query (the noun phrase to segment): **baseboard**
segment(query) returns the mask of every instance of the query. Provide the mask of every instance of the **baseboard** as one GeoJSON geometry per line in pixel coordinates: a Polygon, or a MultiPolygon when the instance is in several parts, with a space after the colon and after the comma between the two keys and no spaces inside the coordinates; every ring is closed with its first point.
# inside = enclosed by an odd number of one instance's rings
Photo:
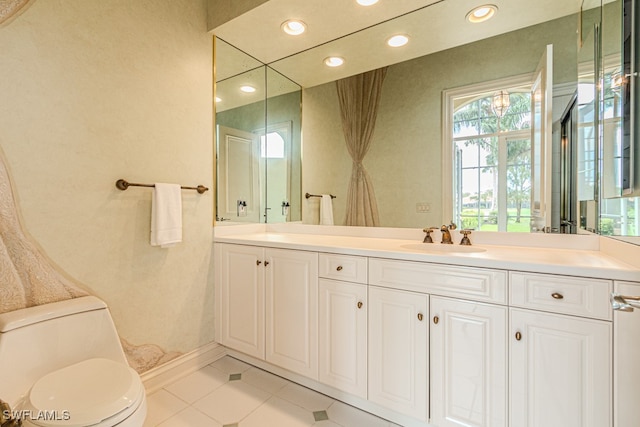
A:
{"type": "Polygon", "coordinates": [[[189,374],[223,357],[226,353],[226,348],[215,342],[212,342],[183,355],[141,374],[140,376],[148,394],[156,391],[176,380],[189,374]]]}

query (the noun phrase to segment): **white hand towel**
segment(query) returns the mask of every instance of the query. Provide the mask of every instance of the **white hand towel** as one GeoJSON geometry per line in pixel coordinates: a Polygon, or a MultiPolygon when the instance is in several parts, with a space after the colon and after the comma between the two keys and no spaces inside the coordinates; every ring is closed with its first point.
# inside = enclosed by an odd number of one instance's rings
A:
{"type": "Polygon", "coordinates": [[[182,214],[181,191],[180,185],[176,184],[155,183],[155,187],[152,196],[151,227],[151,245],[165,248],[173,246],[182,241],[182,214]]]}
{"type": "Polygon", "coordinates": [[[334,225],[332,199],[330,195],[323,194],[321,199],[320,208],[320,225],[334,225]]]}

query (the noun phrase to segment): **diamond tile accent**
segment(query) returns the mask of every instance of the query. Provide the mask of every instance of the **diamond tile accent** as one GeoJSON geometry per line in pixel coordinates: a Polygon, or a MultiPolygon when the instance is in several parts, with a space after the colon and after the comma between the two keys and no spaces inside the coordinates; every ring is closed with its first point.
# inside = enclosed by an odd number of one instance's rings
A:
{"type": "Polygon", "coordinates": [[[328,420],[329,418],[327,412],[324,410],[320,411],[317,411],[313,412],[313,415],[316,422],[321,421],[328,420]]]}
{"type": "Polygon", "coordinates": [[[188,374],[148,396],[148,414],[143,427],[311,427],[400,427],[373,415],[357,409],[310,389],[228,356],[226,356],[193,373],[188,374]]]}

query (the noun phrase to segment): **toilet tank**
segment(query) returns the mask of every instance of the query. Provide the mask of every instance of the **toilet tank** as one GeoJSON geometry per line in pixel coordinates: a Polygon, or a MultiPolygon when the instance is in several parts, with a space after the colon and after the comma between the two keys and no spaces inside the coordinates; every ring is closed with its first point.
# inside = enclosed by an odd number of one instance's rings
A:
{"type": "Polygon", "coordinates": [[[106,304],[96,297],[88,296],[28,308],[0,314],[0,398],[14,406],[18,401],[41,376],[53,371],[87,359],[101,357],[127,364],[118,335],[106,304]]]}

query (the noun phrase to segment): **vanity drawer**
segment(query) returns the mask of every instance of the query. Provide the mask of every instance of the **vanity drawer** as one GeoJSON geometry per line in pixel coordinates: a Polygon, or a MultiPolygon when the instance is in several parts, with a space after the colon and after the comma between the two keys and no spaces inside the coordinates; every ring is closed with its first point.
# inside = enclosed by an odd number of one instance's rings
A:
{"type": "Polygon", "coordinates": [[[343,255],[337,254],[319,253],[319,277],[324,278],[332,279],[365,284],[367,283],[367,257],[343,255]]]}
{"type": "Polygon", "coordinates": [[[453,266],[407,261],[400,261],[372,258],[369,262],[369,284],[383,287],[406,290],[444,296],[471,299],[484,302],[490,302],[507,305],[507,272],[499,270],[453,266]]]}
{"type": "Polygon", "coordinates": [[[510,272],[510,304],[514,306],[549,311],[556,313],[575,315],[607,320],[611,320],[612,316],[609,296],[612,289],[612,283],[608,280],[527,273],[510,272]]]}

